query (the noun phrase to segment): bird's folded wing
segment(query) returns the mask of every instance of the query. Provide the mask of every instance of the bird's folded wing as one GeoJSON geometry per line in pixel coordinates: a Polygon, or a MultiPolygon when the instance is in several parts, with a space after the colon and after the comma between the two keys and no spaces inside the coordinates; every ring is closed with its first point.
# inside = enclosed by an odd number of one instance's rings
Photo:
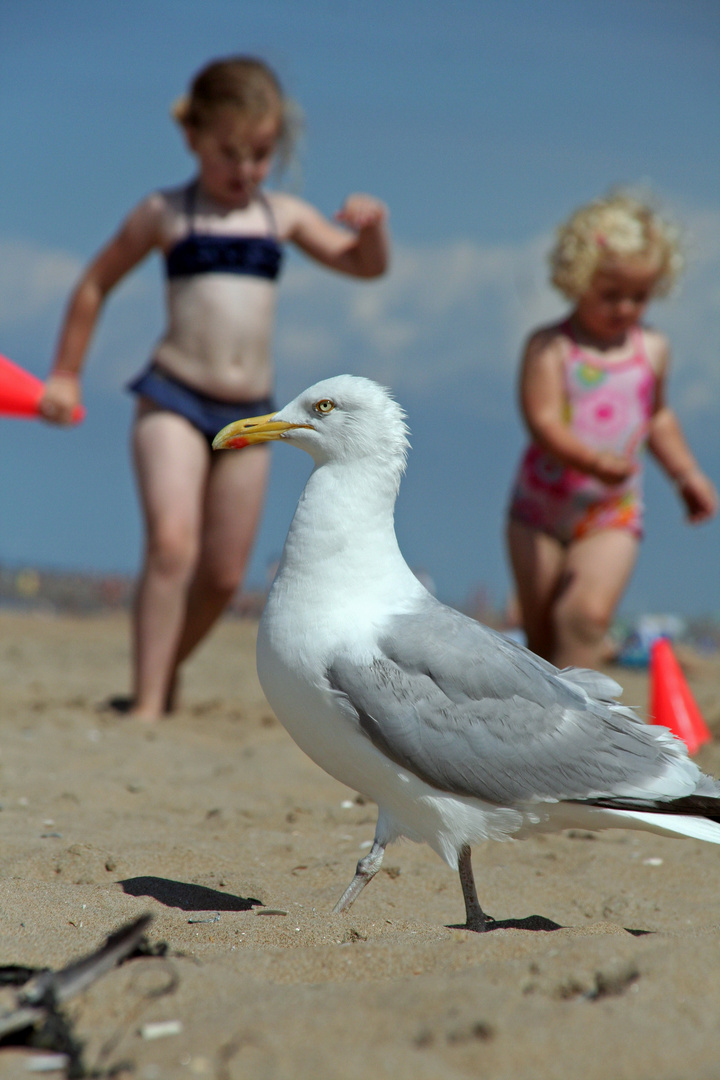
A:
{"type": "Polygon", "coordinates": [[[598,671],[573,668],[558,670],[555,666],[497,632],[428,596],[414,612],[394,616],[380,642],[382,650],[407,670],[429,670],[453,700],[476,700],[489,694],[507,697],[518,691],[542,704],[554,704],[560,694],[564,700],[586,703],[589,696],[598,701],[615,705],[614,699],[622,694],[621,685],[598,671]]]}
{"type": "Polygon", "coordinates": [[[367,737],[397,764],[440,790],[504,805],[540,800],[615,798],[619,801],[680,798],[694,791],[700,773],[679,742],[662,729],[646,726],[627,709],[588,698],[586,684],[609,694],[618,685],[596,673],[562,672],[467,618],[439,604],[428,605],[416,614],[396,616],[379,638],[377,654],[372,662],[360,663],[348,653],[339,652],[328,666],[327,679],[367,737]]]}

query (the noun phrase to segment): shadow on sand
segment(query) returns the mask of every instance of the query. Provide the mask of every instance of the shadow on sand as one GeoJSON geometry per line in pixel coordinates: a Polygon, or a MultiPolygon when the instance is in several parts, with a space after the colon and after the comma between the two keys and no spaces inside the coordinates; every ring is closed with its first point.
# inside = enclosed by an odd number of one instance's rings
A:
{"type": "MultiPolygon", "coordinates": [[[[493,920],[483,932],[490,932],[503,929],[517,929],[529,931],[541,931],[548,932],[568,928],[545,917],[537,915],[534,915],[519,919],[493,920]]],[[[637,937],[654,933],[651,931],[624,927],[625,932],[637,937]]],[[[457,929],[471,929],[465,924],[452,924],[448,928],[457,929]]]]}
{"type": "MultiPolygon", "coordinates": [[[[513,919],[493,920],[483,932],[490,932],[503,929],[517,929],[533,931],[553,931],[566,928],[545,917],[537,915],[532,915],[521,919],[513,919]]],[[[466,924],[453,924],[448,928],[455,929],[470,929],[466,924]]]]}
{"type": "Polygon", "coordinates": [[[218,911],[247,911],[257,906],[262,907],[262,902],[257,899],[236,896],[208,887],[151,876],[143,876],[118,881],[125,893],[136,897],[147,896],[166,906],[192,912],[213,910],[218,911]]]}

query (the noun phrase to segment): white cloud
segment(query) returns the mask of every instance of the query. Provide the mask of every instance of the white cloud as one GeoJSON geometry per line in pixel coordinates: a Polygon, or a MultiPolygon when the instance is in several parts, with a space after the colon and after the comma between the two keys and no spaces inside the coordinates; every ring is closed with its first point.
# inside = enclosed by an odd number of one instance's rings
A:
{"type": "MultiPolygon", "coordinates": [[[[406,387],[429,395],[480,374],[498,389],[507,389],[515,379],[521,342],[531,329],[560,316],[567,306],[548,283],[546,257],[552,238],[546,234],[517,245],[485,246],[465,240],[429,247],[397,246],[389,274],[377,282],[361,283],[325,274],[307,263],[290,268],[281,295],[278,347],[279,370],[290,373],[296,387],[336,372],[350,370],[386,381],[398,389],[406,387]]],[[[669,335],[676,358],[673,383],[678,408],[687,413],[717,408],[720,397],[720,212],[688,215],[689,234],[698,238],[691,246],[687,269],[677,295],[652,307],[649,319],[669,335]]]]}
{"type": "Polygon", "coordinates": [[[22,241],[0,240],[0,326],[18,324],[33,319],[67,296],[69,290],[79,274],[82,264],[78,258],[66,252],[42,248],[22,241]]]}
{"type": "MultiPolygon", "coordinates": [[[[441,389],[459,393],[470,384],[482,387],[487,409],[510,411],[515,408],[513,390],[522,340],[532,328],[559,316],[565,305],[547,282],[546,255],[552,239],[546,234],[515,245],[486,245],[462,239],[433,246],[396,246],[389,275],[376,282],[359,282],[331,274],[308,263],[292,263],[281,284],[276,346],[281,396],[338,371],[353,371],[374,377],[398,390],[431,397],[441,389]]],[[[720,211],[685,213],[690,239],[688,265],[676,295],[652,307],[649,318],[670,336],[674,358],[672,397],[682,414],[701,416],[717,411],[720,394],[720,211]]],[[[75,255],[19,241],[0,240],[0,325],[30,333],[40,317],[56,319],[83,265],[75,255]]],[[[91,380],[109,388],[119,385],[144,361],[160,329],[162,299],[157,268],[150,266],[124,283],[109,303],[94,350],[99,362],[91,364],[91,380]]]]}
{"type": "MultiPolygon", "coordinates": [[[[69,252],[40,246],[26,241],[0,238],[0,329],[25,345],[21,352],[49,365],[63,311],[84,266],[83,260],[69,252]]],[[[154,267],[149,267],[125,280],[113,295],[100,321],[91,349],[90,358],[98,357],[99,363],[90,363],[88,370],[88,381],[97,387],[113,391],[124,384],[146,357],[158,332],[161,309],[160,285],[154,267]]]]}
{"type": "Polygon", "coordinates": [[[675,402],[680,412],[689,415],[717,414],[720,397],[720,212],[706,212],[686,216],[687,226],[686,250],[687,264],[685,272],[672,296],[655,307],[651,313],[654,322],[669,338],[672,347],[673,363],[671,378],[675,402]]]}
{"type": "Polygon", "coordinates": [[[542,249],[547,244],[541,239],[522,246],[483,246],[466,241],[416,248],[401,246],[395,250],[390,273],[378,282],[361,283],[323,274],[308,264],[290,269],[281,301],[278,347],[280,367],[289,369],[298,383],[350,368],[391,383],[394,387],[407,386],[432,392],[439,384],[482,372],[504,382],[511,380],[521,339],[531,326],[557,315],[563,307],[545,284],[542,249]],[[293,348],[293,342],[307,342],[310,326],[325,328],[314,352],[293,348]]]}

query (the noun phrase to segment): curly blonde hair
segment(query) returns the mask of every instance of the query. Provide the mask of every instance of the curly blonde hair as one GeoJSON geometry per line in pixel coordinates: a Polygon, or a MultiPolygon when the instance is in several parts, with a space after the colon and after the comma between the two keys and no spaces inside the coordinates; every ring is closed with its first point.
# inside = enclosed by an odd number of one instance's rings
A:
{"type": "Polygon", "coordinates": [[[247,56],[234,56],[212,61],[194,77],[188,94],[184,95],[173,104],[171,113],[175,120],[184,127],[201,129],[210,124],[218,109],[229,106],[235,108],[250,121],[260,122],[269,117],[277,118],[278,124],[277,154],[282,166],[290,161],[301,124],[301,113],[295,104],[286,97],[277,76],[262,60],[247,56]]]}
{"type": "Polygon", "coordinates": [[[664,296],[669,292],[684,264],[677,227],[662,218],[649,206],[628,193],[618,192],[580,207],[558,230],[556,243],[549,256],[552,283],[570,300],[577,300],[587,289],[594,275],[603,262],[613,258],[639,258],[657,266],[657,278],[653,291],[653,296],[664,296]]]}

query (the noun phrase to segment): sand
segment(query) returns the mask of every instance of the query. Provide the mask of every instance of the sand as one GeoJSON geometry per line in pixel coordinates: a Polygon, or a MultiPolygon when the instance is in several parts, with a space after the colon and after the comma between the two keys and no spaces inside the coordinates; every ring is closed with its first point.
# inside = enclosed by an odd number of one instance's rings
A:
{"type": "MultiPolygon", "coordinates": [[[[128,687],[128,630],[125,616],[80,618],[3,612],[0,617],[1,750],[0,755],[0,964],[59,967],[99,946],[107,934],[143,911],[153,914],[148,939],[168,944],[168,956],[126,961],[67,1006],[87,1068],[118,1077],[280,1080],[366,1078],[542,1080],[703,1080],[720,1077],[720,853],[716,846],[631,832],[575,833],[475,849],[474,862],[482,906],[498,919],[540,914],[566,927],[551,933],[509,929],[478,936],[462,929],[463,904],[456,876],[427,848],[405,843],[389,848],[383,869],[348,914],[329,914],[373,836],[375,808],[325,775],[295,747],[264,701],[254,666],[254,623],[225,621],[186,671],[183,709],[153,728],[102,710],[102,701],[128,687]],[[166,1036],[149,1039],[146,1025],[178,1020],[166,1036]]],[[[720,731],[720,663],[698,659],[689,668],[690,683],[711,725],[720,731]]],[[[645,674],[613,672],[627,686],[626,701],[644,708],[648,697],[645,674]]],[[[0,1077],[26,1076],[27,1052],[0,1049],[0,1077]]],[[[701,750],[703,767],[720,776],[720,743],[701,750]]]]}

